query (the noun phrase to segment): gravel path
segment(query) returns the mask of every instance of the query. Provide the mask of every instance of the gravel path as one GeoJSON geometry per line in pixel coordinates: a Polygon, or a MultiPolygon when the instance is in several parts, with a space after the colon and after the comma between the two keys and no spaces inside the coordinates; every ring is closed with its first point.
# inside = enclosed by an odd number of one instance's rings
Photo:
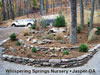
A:
{"type": "MultiPolygon", "coordinates": [[[[99,51],[95,54],[93,58],[88,61],[88,63],[83,66],[79,67],[71,68],[55,68],[45,67],[41,68],[32,66],[23,65],[7,62],[0,59],[0,75],[100,75],[100,48],[99,51]],[[12,71],[11,73],[6,72],[7,69],[16,70],[24,70],[22,71],[18,71],[21,73],[16,73],[12,71]],[[79,72],[77,73],[73,73],[72,74],[73,70],[79,70],[79,72]],[[83,72],[85,72],[86,73],[81,72],[83,73],[78,73],[83,70],[87,70],[83,72]],[[64,73],[59,73],[58,69],[59,70],[62,72],[64,73]],[[95,71],[96,72],[91,72],[91,70],[95,71]],[[27,73],[23,73],[23,71],[25,72],[27,73]],[[52,73],[51,71],[52,69],[52,73]],[[26,70],[28,71],[25,71],[26,70]],[[37,70],[39,71],[36,71],[37,70]],[[87,71],[89,72],[86,72],[87,71]]],[[[24,28],[19,27],[21,28],[10,28],[0,29],[0,41],[1,41],[6,38],[7,38],[7,35],[8,37],[10,33],[15,32],[18,34],[19,33],[24,30],[22,29],[24,28]]]]}

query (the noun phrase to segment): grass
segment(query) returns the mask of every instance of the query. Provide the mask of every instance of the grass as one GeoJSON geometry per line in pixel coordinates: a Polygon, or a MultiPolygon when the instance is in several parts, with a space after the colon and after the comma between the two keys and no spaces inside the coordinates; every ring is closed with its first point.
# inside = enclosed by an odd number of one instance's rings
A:
{"type": "Polygon", "coordinates": [[[59,31],[58,32],[55,37],[56,40],[60,40],[64,39],[64,36],[63,32],[59,31]]]}

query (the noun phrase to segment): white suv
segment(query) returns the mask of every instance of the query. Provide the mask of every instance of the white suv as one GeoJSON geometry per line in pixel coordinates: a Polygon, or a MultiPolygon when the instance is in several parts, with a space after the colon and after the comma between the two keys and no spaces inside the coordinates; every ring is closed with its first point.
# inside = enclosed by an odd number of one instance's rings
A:
{"type": "Polygon", "coordinates": [[[35,20],[36,19],[22,19],[18,20],[14,22],[12,22],[11,26],[15,26],[13,27],[20,26],[32,26],[34,24],[35,20]]]}

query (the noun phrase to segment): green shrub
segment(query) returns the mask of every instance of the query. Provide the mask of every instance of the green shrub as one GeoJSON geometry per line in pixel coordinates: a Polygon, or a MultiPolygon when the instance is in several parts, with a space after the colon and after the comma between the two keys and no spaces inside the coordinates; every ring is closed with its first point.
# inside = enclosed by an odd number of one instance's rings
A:
{"type": "Polygon", "coordinates": [[[34,24],[30,27],[33,29],[37,28],[36,27],[34,24]]]}
{"type": "Polygon", "coordinates": [[[55,34],[50,33],[52,34],[49,34],[47,38],[49,39],[53,39],[54,35],[55,34]]]}
{"type": "Polygon", "coordinates": [[[37,49],[34,47],[32,47],[31,51],[33,52],[37,52],[37,49]]]}
{"type": "Polygon", "coordinates": [[[62,40],[64,38],[60,37],[57,37],[53,39],[57,41],[59,40],[62,40]]]}
{"type": "Polygon", "coordinates": [[[33,25],[32,23],[31,29],[35,29],[36,27],[37,21],[35,20],[33,25]]]}
{"type": "Polygon", "coordinates": [[[28,33],[24,33],[24,36],[28,36],[28,33]]]}
{"type": "Polygon", "coordinates": [[[88,46],[85,44],[81,44],[79,47],[79,51],[82,52],[88,52],[88,46]]]}
{"type": "Polygon", "coordinates": [[[65,19],[63,15],[60,15],[54,20],[53,25],[55,27],[65,27],[66,24],[65,19]]]}
{"type": "Polygon", "coordinates": [[[81,26],[77,26],[77,33],[80,33],[81,31],[81,26]]]}
{"type": "Polygon", "coordinates": [[[10,40],[14,41],[15,39],[16,41],[16,34],[14,33],[13,32],[10,36],[10,40]]]}
{"type": "Polygon", "coordinates": [[[90,25],[90,19],[88,17],[88,28],[90,25]]]}
{"type": "Polygon", "coordinates": [[[46,28],[48,25],[48,20],[42,19],[40,23],[40,25],[44,28],[46,28]]]}
{"type": "Polygon", "coordinates": [[[64,55],[68,55],[69,53],[69,51],[67,50],[65,50],[61,53],[64,55]]]}
{"type": "Polygon", "coordinates": [[[99,35],[100,35],[100,27],[97,27],[97,29],[96,34],[99,35]]]}
{"type": "Polygon", "coordinates": [[[19,40],[17,40],[16,45],[16,46],[20,46],[20,44],[19,40]]]}

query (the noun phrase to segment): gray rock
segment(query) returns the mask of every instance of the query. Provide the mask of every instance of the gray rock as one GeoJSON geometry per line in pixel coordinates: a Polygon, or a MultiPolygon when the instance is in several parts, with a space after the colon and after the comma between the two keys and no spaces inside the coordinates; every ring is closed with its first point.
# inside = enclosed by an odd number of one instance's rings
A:
{"type": "Polygon", "coordinates": [[[69,59],[61,59],[61,61],[65,63],[69,62],[69,59]]]}
{"type": "Polygon", "coordinates": [[[66,29],[64,28],[59,28],[59,31],[64,32],[66,32],[66,29]]]}
{"type": "Polygon", "coordinates": [[[58,31],[58,29],[56,28],[52,28],[47,32],[50,33],[57,33],[58,31]]]}
{"type": "Polygon", "coordinates": [[[35,59],[29,59],[28,62],[31,63],[35,61],[35,59]]]}
{"type": "Polygon", "coordinates": [[[4,51],[5,49],[6,48],[0,47],[0,52],[4,51]]]}
{"type": "Polygon", "coordinates": [[[33,39],[31,43],[33,44],[38,42],[38,40],[37,39],[33,39]]]}
{"type": "Polygon", "coordinates": [[[69,36],[64,35],[64,38],[67,38],[69,36]]]}
{"type": "Polygon", "coordinates": [[[13,52],[16,50],[12,47],[9,47],[9,49],[12,53],[13,52]]]}
{"type": "Polygon", "coordinates": [[[65,65],[60,65],[61,68],[65,68],[69,66],[67,64],[65,65]]]}
{"type": "Polygon", "coordinates": [[[0,46],[3,46],[1,45],[10,39],[11,38],[8,38],[2,41],[0,41],[0,46]]]}
{"type": "Polygon", "coordinates": [[[26,38],[30,38],[30,39],[34,38],[33,34],[32,36],[26,36],[26,38]]]}
{"type": "Polygon", "coordinates": [[[55,51],[60,51],[62,49],[60,48],[56,48],[55,46],[55,51]]]}
{"type": "Polygon", "coordinates": [[[24,61],[28,61],[30,59],[28,58],[23,58],[24,61]]]}
{"type": "Polygon", "coordinates": [[[37,67],[41,67],[41,64],[36,64],[33,66],[37,67]]]}
{"type": "Polygon", "coordinates": [[[60,40],[56,41],[62,44],[66,44],[66,41],[62,40],[60,40]]]}
{"type": "Polygon", "coordinates": [[[51,43],[51,40],[45,39],[42,41],[46,43],[51,43]]]}
{"type": "Polygon", "coordinates": [[[49,63],[60,63],[62,61],[59,59],[51,59],[50,58],[49,63]]]}
{"type": "Polygon", "coordinates": [[[3,61],[4,60],[8,58],[8,55],[7,54],[3,54],[2,57],[3,61]]]}
{"type": "Polygon", "coordinates": [[[87,54],[77,57],[77,60],[83,60],[83,59],[88,57],[89,54],[87,54]]]}
{"type": "Polygon", "coordinates": [[[42,62],[44,63],[41,65],[46,66],[50,66],[50,63],[46,62],[42,62]]]}
{"type": "Polygon", "coordinates": [[[35,46],[31,45],[30,45],[31,48],[35,46]]]}
{"type": "Polygon", "coordinates": [[[40,41],[39,42],[38,40],[38,44],[43,45],[47,43],[40,41]]]}
{"type": "Polygon", "coordinates": [[[31,34],[36,32],[32,29],[32,30],[29,31],[30,34],[31,32],[31,34]]]}
{"type": "Polygon", "coordinates": [[[26,36],[27,39],[25,40],[29,42],[34,36],[26,36]]]}
{"type": "Polygon", "coordinates": [[[19,39],[19,42],[22,44],[24,44],[24,41],[21,39],[19,39]]]}
{"type": "Polygon", "coordinates": [[[25,44],[24,47],[25,48],[28,46],[25,44]]]}
{"type": "Polygon", "coordinates": [[[28,38],[25,40],[29,42],[31,39],[32,38],[28,38]]]}
{"type": "Polygon", "coordinates": [[[50,57],[57,57],[57,54],[51,54],[50,57]]]}

